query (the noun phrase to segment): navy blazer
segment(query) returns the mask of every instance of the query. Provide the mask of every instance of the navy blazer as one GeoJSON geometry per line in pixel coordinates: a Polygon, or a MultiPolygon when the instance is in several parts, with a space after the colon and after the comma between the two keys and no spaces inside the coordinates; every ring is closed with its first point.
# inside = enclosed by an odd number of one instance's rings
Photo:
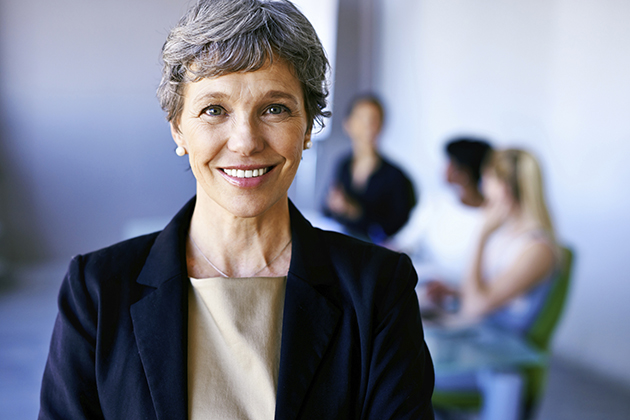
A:
{"type": "MultiPolygon", "coordinates": [[[[431,400],[434,381],[432,361],[425,345],[417,300],[414,290],[417,278],[408,256],[335,233],[315,229],[291,203],[292,255],[286,286],[275,419],[433,419],[431,400]]],[[[163,231],[135,238],[89,254],[73,257],[60,290],[59,307],[42,384],[39,419],[187,419],[187,355],[188,279],[185,254],[187,233],[194,205],[194,198],[175,217],[163,231]]]]}
{"type": "Polygon", "coordinates": [[[350,234],[359,238],[369,238],[372,242],[381,243],[397,232],[407,223],[410,214],[417,201],[413,184],[403,171],[386,158],[381,157],[381,163],[370,176],[363,187],[356,187],[353,182],[352,167],[353,154],[350,154],[340,161],[337,167],[334,181],[337,187],[342,188],[347,195],[358,204],[361,209],[361,216],[357,219],[351,219],[331,211],[324,202],[324,213],[344,226],[350,234]]]}

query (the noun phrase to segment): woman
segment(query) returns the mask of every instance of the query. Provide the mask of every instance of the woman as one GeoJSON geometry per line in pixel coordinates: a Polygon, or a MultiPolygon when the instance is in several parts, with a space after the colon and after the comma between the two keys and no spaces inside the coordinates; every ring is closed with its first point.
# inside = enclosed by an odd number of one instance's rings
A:
{"type": "MultiPolygon", "coordinates": [[[[483,322],[511,332],[516,335],[524,336],[533,324],[550,290],[558,265],[558,251],[553,228],[544,199],[541,173],[538,163],[532,155],[522,150],[511,149],[492,152],[483,170],[482,184],[484,220],[468,273],[458,290],[438,281],[428,285],[428,294],[436,303],[448,306],[455,296],[459,297],[459,310],[452,319],[447,317],[445,321],[457,325],[483,322]]],[[[490,370],[476,372],[437,376],[435,387],[437,391],[446,393],[472,391],[480,391],[483,397],[482,419],[515,419],[521,417],[520,404],[524,383],[524,379],[519,372],[490,370]]]]}
{"type": "Polygon", "coordinates": [[[424,343],[417,304],[413,292],[416,278],[408,257],[332,233],[315,230],[289,201],[286,194],[297,169],[303,149],[309,148],[312,129],[325,115],[327,61],[318,38],[309,22],[289,1],[237,0],[203,0],[191,8],[170,34],[163,48],[164,71],[158,94],[170,124],[178,156],[187,155],[197,184],[197,194],[162,231],[73,258],[59,295],[59,309],[42,386],[40,418],[208,419],[433,418],[430,400],[433,383],[432,364],[424,343]]]}
{"type": "Polygon", "coordinates": [[[377,148],[377,141],[384,121],[384,109],[378,98],[371,94],[365,94],[356,97],[352,102],[344,122],[344,129],[350,138],[352,146],[352,154],[343,159],[338,166],[334,183],[328,194],[324,208],[324,213],[344,226],[348,233],[360,238],[370,240],[376,243],[382,243],[401,229],[407,221],[410,213],[416,202],[413,186],[408,177],[395,165],[380,155],[377,148]]]}
{"type": "Polygon", "coordinates": [[[493,152],[484,166],[482,180],[482,193],[485,198],[484,219],[469,271],[460,289],[456,290],[441,282],[434,282],[428,285],[428,295],[435,302],[443,304],[449,297],[458,296],[461,303],[459,314],[461,318],[471,321],[483,319],[521,334],[525,333],[535,318],[549,289],[550,281],[558,264],[558,251],[553,228],[544,199],[541,173],[538,163],[532,155],[522,150],[510,149],[493,152]]]}

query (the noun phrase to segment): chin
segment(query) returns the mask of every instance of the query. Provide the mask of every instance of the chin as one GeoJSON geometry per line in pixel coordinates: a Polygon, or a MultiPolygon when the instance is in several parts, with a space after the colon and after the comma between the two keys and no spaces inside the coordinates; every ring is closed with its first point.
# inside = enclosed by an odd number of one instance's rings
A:
{"type": "MultiPolygon", "coordinates": [[[[240,199],[235,199],[230,205],[223,207],[236,217],[243,218],[253,218],[261,216],[275,208],[280,208],[278,205],[283,202],[282,198],[274,201],[270,201],[267,199],[259,200],[248,198],[244,198],[240,199]]],[[[285,196],[284,203],[287,200],[285,196]]]]}

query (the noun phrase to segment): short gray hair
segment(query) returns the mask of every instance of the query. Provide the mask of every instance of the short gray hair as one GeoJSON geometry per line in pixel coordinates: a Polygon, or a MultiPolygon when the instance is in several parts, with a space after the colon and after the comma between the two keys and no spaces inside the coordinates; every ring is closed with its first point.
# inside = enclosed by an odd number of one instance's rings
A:
{"type": "Polygon", "coordinates": [[[183,90],[186,83],[197,81],[206,77],[215,77],[234,72],[246,72],[258,70],[276,57],[289,63],[302,86],[310,128],[315,123],[324,126],[323,117],[330,117],[330,111],[324,111],[328,94],[327,76],[329,69],[329,64],[320,41],[313,27],[306,17],[289,0],[198,0],[171,31],[162,49],[163,71],[157,95],[163,110],[167,112],[167,120],[177,126],[183,107],[183,90]]]}

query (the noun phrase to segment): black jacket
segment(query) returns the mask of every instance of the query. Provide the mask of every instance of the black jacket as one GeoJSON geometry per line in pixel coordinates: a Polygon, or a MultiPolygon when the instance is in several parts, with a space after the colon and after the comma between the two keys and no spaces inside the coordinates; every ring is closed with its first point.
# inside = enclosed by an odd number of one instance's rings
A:
{"type": "MultiPolygon", "coordinates": [[[[276,419],[433,419],[430,400],[434,383],[432,362],[425,344],[415,291],[416,275],[408,257],[337,234],[314,229],[290,203],[293,244],[291,263],[286,287],[276,411],[276,419]]],[[[175,217],[163,231],[135,238],[89,254],[73,257],[59,294],[59,309],[42,384],[40,419],[187,419],[187,353],[188,279],[185,254],[186,239],[194,204],[194,198],[175,217]]]]}
{"type": "Polygon", "coordinates": [[[339,163],[335,176],[335,185],[339,188],[361,208],[361,216],[356,220],[334,213],[324,203],[324,213],[344,226],[349,233],[360,238],[368,239],[376,243],[382,243],[401,229],[408,221],[411,211],[416,204],[417,199],[412,182],[401,169],[385,158],[381,158],[381,164],[368,180],[364,188],[358,189],[353,185],[352,174],[352,155],[346,157],[339,163]]]}

